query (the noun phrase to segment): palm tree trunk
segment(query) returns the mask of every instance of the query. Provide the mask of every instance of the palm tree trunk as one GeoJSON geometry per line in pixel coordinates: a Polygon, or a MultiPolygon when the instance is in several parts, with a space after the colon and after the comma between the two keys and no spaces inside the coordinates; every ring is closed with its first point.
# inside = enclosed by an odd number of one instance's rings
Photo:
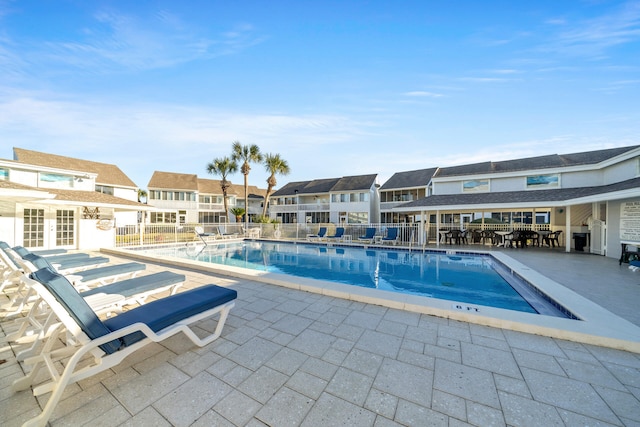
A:
{"type": "Polygon", "coordinates": [[[267,212],[269,200],[272,191],[272,187],[273,186],[269,185],[266,192],[263,207],[262,216],[265,217],[267,216],[267,212]]]}
{"type": "Polygon", "coordinates": [[[248,230],[248,219],[249,215],[248,196],[248,172],[244,174],[244,188],[245,214],[245,231],[248,230]]]}

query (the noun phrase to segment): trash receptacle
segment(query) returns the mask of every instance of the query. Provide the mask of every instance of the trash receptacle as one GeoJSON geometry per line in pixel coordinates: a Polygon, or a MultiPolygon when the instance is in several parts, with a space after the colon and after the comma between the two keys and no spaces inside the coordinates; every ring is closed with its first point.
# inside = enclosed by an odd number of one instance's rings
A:
{"type": "Polygon", "coordinates": [[[586,233],[573,233],[574,243],[574,249],[577,251],[584,251],[584,247],[585,247],[587,242],[587,238],[586,233]]]}

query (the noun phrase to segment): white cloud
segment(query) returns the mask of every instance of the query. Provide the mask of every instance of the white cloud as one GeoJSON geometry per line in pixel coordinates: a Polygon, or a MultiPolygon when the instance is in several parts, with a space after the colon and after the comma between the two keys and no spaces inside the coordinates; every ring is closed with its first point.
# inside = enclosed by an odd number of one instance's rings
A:
{"type": "Polygon", "coordinates": [[[425,97],[436,98],[444,96],[443,94],[425,91],[409,91],[411,92],[407,92],[403,95],[413,97],[425,97]]]}
{"type": "Polygon", "coordinates": [[[120,72],[132,69],[141,70],[164,68],[200,59],[208,59],[220,56],[234,54],[264,41],[266,37],[259,35],[250,24],[242,24],[214,33],[209,28],[203,29],[183,24],[177,16],[164,10],[158,12],[149,19],[111,12],[102,11],[95,14],[93,21],[84,28],[77,30],[84,36],[73,41],[65,40],[14,40],[10,43],[6,40],[2,43],[7,54],[0,51],[0,63],[11,64],[26,70],[27,66],[15,60],[19,57],[26,58],[26,62],[39,68],[72,67],[94,73],[120,72]]]}
{"type": "Polygon", "coordinates": [[[579,56],[584,56],[598,59],[604,57],[607,50],[612,47],[627,43],[636,42],[640,39],[640,2],[634,1],[626,3],[616,10],[607,14],[591,19],[572,23],[568,21],[561,26],[561,30],[549,44],[543,46],[543,50],[552,51],[562,54],[569,54],[579,56]]]}
{"type": "MultiPolygon", "coordinates": [[[[236,140],[257,145],[265,152],[279,153],[295,167],[297,173],[307,177],[327,173],[336,168],[347,174],[346,162],[356,154],[350,154],[353,149],[357,151],[365,147],[358,147],[359,139],[377,126],[345,116],[325,114],[303,115],[284,113],[251,113],[225,111],[204,107],[143,103],[124,105],[46,97],[33,93],[2,92],[0,87],[0,140],[7,142],[5,150],[12,146],[91,160],[117,164],[139,185],[144,186],[154,170],[196,173],[205,177],[204,164],[214,158],[229,154],[232,142],[236,140]],[[329,165],[322,160],[330,152],[349,153],[346,158],[329,165]]],[[[255,167],[255,183],[262,185],[262,167],[255,167]]],[[[4,152],[0,157],[7,158],[11,153],[4,152]]]]}

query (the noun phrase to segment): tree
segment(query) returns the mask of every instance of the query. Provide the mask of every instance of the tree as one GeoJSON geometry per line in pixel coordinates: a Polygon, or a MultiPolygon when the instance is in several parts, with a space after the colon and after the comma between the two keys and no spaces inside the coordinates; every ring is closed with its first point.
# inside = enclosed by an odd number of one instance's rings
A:
{"type": "Polygon", "coordinates": [[[249,163],[257,163],[262,162],[262,155],[257,145],[254,144],[250,145],[243,145],[238,141],[234,141],[232,148],[232,160],[236,162],[238,161],[242,161],[241,171],[244,176],[244,206],[246,211],[245,220],[246,227],[248,227],[249,208],[248,203],[248,176],[251,168],[249,163]]]}
{"type": "Polygon", "coordinates": [[[138,189],[138,202],[142,202],[143,197],[145,200],[144,204],[145,203],[147,203],[148,198],[148,194],[146,190],[142,189],[138,189]]]}
{"type": "Polygon", "coordinates": [[[210,174],[219,175],[221,179],[220,183],[223,195],[223,199],[225,216],[225,222],[228,222],[227,191],[231,184],[227,179],[228,175],[236,172],[238,168],[237,163],[232,159],[228,157],[221,158],[217,158],[207,165],[207,172],[210,174]]]}
{"type": "Polygon", "coordinates": [[[276,174],[285,175],[290,174],[290,169],[287,161],[281,158],[279,154],[275,154],[267,153],[264,157],[264,164],[266,171],[270,173],[270,175],[267,180],[268,188],[265,197],[262,216],[266,218],[269,200],[270,196],[277,184],[276,174]]]}
{"type": "Polygon", "coordinates": [[[233,207],[235,208],[231,208],[230,211],[235,217],[236,218],[236,222],[241,222],[242,218],[242,217],[246,212],[246,210],[244,208],[240,207],[233,207]]]}

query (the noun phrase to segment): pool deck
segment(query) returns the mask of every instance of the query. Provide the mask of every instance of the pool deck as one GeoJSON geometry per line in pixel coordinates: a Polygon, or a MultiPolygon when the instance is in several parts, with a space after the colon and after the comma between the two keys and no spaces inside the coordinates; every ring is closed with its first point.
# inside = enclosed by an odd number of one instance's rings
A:
{"type": "MultiPolygon", "coordinates": [[[[611,348],[460,321],[258,282],[163,264],[148,263],[148,273],[170,269],[187,275],[187,289],[211,282],[238,290],[238,299],[220,339],[201,349],[180,335],[142,349],[112,369],[69,387],[50,421],[52,425],[75,425],[276,426],[429,426],[571,426],[575,425],[640,426],[640,354],[611,348]]],[[[637,303],[640,299],[640,272],[635,273],[611,258],[542,248],[488,250],[506,255],[640,327],[637,303]]],[[[12,394],[9,385],[23,374],[4,335],[13,329],[9,322],[1,321],[0,358],[7,361],[0,365],[0,423],[4,426],[17,425],[38,414],[47,394],[35,399],[29,391],[12,394]]],[[[113,263],[126,260],[110,254],[113,263]]]]}

